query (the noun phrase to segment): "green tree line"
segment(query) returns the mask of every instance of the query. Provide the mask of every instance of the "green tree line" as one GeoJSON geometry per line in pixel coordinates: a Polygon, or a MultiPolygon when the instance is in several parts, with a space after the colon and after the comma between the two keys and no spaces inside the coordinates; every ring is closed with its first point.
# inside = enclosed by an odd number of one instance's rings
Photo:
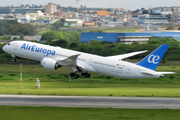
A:
{"type": "Polygon", "coordinates": [[[35,26],[34,26],[30,24],[23,24],[19,23],[15,20],[1,20],[0,23],[0,36],[7,35],[21,35],[19,34],[28,35],[36,35],[36,30],[35,26]]]}
{"type": "Polygon", "coordinates": [[[9,14],[11,10],[10,7],[0,7],[0,14],[9,14]]]}
{"type": "Polygon", "coordinates": [[[54,31],[50,31],[42,34],[41,39],[42,40],[46,40],[50,42],[51,41],[57,41],[61,40],[70,41],[80,41],[81,37],[81,31],[80,30],[76,31],[70,31],[64,32],[66,31],[62,31],[52,30],[54,31]]]}

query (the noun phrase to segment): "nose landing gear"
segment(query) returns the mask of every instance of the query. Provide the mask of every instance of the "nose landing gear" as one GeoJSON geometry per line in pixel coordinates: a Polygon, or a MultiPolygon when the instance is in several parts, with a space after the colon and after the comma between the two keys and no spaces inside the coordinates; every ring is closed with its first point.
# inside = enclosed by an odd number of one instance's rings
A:
{"type": "Polygon", "coordinates": [[[12,54],[11,53],[11,57],[15,58],[11,61],[16,62],[16,56],[12,54]]]}
{"type": "Polygon", "coordinates": [[[16,59],[15,58],[11,61],[16,62],[16,59]]]}

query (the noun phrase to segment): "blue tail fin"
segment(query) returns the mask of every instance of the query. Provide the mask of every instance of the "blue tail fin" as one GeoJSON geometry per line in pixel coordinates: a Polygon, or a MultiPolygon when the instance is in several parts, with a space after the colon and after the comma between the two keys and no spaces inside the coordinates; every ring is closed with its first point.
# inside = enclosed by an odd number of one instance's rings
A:
{"type": "Polygon", "coordinates": [[[136,64],[147,68],[148,68],[152,70],[155,70],[160,62],[165,53],[169,46],[169,45],[164,44],[162,45],[152,52],[139,62],[136,64]]]}

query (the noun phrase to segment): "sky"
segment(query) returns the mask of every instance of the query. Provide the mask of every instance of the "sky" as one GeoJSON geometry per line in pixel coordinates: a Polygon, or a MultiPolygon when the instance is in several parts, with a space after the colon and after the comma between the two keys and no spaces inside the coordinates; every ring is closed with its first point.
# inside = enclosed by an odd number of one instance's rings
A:
{"type": "MultiPolygon", "coordinates": [[[[81,5],[89,7],[93,7],[108,8],[122,8],[130,10],[134,10],[144,8],[149,9],[147,8],[160,7],[168,6],[166,7],[176,6],[180,6],[180,0],[79,0],[79,5],[81,5]]],[[[31,4],[40,5],[45,5],[51,2],[52,3],[59,4],[61,6],[71,6],[76,7],[77,5],[77,0],[0,0],[0,6],[7,6],[11,5],[16,6],[23,4],[25,5],[28,4],[33,5],[31,4]]]]}

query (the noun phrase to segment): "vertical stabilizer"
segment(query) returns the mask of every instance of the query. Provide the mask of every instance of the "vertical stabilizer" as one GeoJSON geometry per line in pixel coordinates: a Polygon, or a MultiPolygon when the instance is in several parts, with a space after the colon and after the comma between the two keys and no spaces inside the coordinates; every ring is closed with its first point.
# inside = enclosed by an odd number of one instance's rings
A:
{"type": "Polygon", "coordinates": [[[170,45],[164,44],[162,45],[152,52],[139,62],[136,64],[147,68],[148,68],[152,70],[155,70],[159,64],[165,53],[169,46],[170,45]]]}

